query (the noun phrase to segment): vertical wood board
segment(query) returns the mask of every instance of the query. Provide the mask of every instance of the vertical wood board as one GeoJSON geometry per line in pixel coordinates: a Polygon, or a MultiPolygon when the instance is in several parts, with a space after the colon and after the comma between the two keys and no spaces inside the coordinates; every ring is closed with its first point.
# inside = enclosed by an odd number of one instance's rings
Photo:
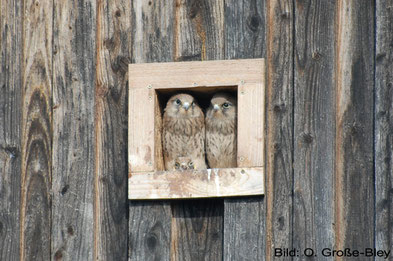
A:
{"type": "Polygon", "coordinates": [[[167,203],[162,201],[151,202],[147,203],[144,201],[135,201],[131,203],[129,221],[130,232],[128,254],[128,260],[170,260],[169,258],[171,229],[171,213],[167,203]]]}
{"type": "MultiPolygon", "coordinates": [[[[293,247],[299,249],[311,248],[319,252],[325,247],[334,247],[334,198],[335,134],[335,31],[336,1],[304,1],[296,2],[295,9],[296,14],[295,27],[295,80],[294,89],[295,93],[294,116],[294,186],[293,247]]],[[[325,260],[333,260],[333,257],[326,257],[325,260]]],[[[295,260],[302,260],[302,257],[296,257],[295,260]]]]}
{"type": "Polygon", "coordinates": [[[174,60],[177,61],[214,60],[223,58],[224,46],[224,33],[223,0],[214,1],[204,0],[174,0],[175,5],[174,40],[174,60]]]}
{"type": "Polygon", "coordinates": [[[374,116],[375,132],[374,140],[375,152],[375,196],[376,194],[375,204],[376,217],[375,224],[375,246],[379,249],[390,249],[393,244],[393,202],[392,198],[393,180],[393,81],[393,50],[392,46],[393,40],[393,1],[384,1],[376,0],[376,36],[375,79],[375,112],[374,116]]]}
{"type": "Polygon", "coordinates": [[[21,126],[22,110],[21,106],[22,102],[22,74],[21,76],[22,48],[22,5],[21,1],[12,1],[2,0],[0,3],[0,108],[0,260],[18,260],[20,256],[20,228],[21,166],[21,144],[22,130],[21,126]]]}
{"type": "Polygon", "coordinates": [[[293,211],[293,141],[294,143],[293,130],[294,119],[293,112],[293,61],[294,52],[293,48],[294,12],[293,1],[283,0],[279,1],[268,1],[267,8],[267,83],[267,166],[266,173],[267,179],[266,192],[267,196],[266,219],[266,229],[267,233],[266,242],[266,260],[273,260],[273,255],[274,247],[292,247],[293,211]]]}
{"type": "Polygon", "coordinates": [[[23,4],[23,30],[22,34],[23,44],[22,84],[23,88],[22,108],[23,112],[22,125],[22,166],[21,173],[22,177],[21,192],[21,236],[20,240],[21,260],[51,260],[51,197],[52,143],[52,46],[53,2],[48,0],[38,2],[27,0],[23,4]]]}
{"type": "MultiPolygon", "coordinates": [[[[238,88],[238,114],[237,118],[238,122],[237,145],[238,150],[237,153],[237,167],[265,167],[264,163],[265,125],[265,84],[264,79],[259,84],[241,84],[238,88]]],[[[263,73],[265,68],[264,63],[262,63],[263,73]]]]}
{"type": "Polygon", "coordinates": [[[94,173],[94,98],[95,76],[95,27],[96,23],[95,16],[96,11],[95,1],[65,1],[63,2],[54,2],[53,27],[53,124],[52,183],[52,215],[51,238],[51,250],[52,260],[93,260],[94,244],[94,197],[93,193],[94,173]]]}
{"type": "Polygon", "coordinates": [[[154,170],[155,162],[155,130],[154,132],[155,124],[155,106],[158,106],[155,101],[155,94],[153,89],[137,89],[129,88],[129,104],[128,113],[129,117],[128,130],[128,158],[129,170],[132,172],[145,172],[154,170]]]}
{"type": "Polygon", "coordinates": [[[373,157],[373,128],[374,56],[374,15],[375,7],[373,1],[358,1],[338,0],[337,12],[336,67],[336,142],[335,153],[336,157],[335,174],[335,247],[340,248],[348,246],[355,246],[362,249],[374,245],[374,210],[373,157]]]}
{"type": "Polygon", "coordinates": [[[127,260],[128,234],[127,235],[128,225],[127,174],[128,169],[127,158],[127,133],[128,119],[127,114],[128,96],[127,79],[128,81],[127,68],[131,60],[132,16],[131,12],[132,2],[123,0],[114,0],[112,1],[97,1],[96,14],[91,14],[92,17],[96,17],[96,56],[95,103],[95,200],[94,260],[127,260]]]}

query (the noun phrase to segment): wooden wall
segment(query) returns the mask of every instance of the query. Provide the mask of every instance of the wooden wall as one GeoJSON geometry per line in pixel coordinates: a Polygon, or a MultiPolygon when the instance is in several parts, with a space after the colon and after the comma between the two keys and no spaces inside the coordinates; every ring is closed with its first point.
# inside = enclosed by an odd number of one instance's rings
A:
{"type": "Polygon", "coordinates": [[[324,1],[302,0],[76,0],[62,1],[40,0],[0,0],[0,260],[274,260],[274,248],[341,248],[348,247],[362,249],[366,247],[393,250],[393,5],[393,0],[328,0],[324,1]],[[267,58],[267,118],[266,195],[262,197],[205,200],[133,202],[127,200],[127,65],[131,63],[256,58],[267,58]]]}

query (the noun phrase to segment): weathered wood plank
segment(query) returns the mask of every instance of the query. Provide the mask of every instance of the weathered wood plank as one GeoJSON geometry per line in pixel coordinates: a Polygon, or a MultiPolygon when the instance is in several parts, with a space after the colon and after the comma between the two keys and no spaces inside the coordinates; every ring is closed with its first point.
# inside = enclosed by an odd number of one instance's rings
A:
{"type": "Polygon", "coordinates": [[[52,99],[52,44],[53,2],[48,0],[37,2],[37,1],[25,0],[23,4],[23,30],[22,34],[23,40],[23,69],[22,76],[23,95],[22,108],[23,112],[22,127],[22,166],[21,173],[22,177],[21,194],[21,237],[20,242],[21,260],[50,260],[51,242],[51,181],[52,159],[52,117],[51,113],[52,99]]]}
{"type": "Polygon", "coordinates": [[[130,208],[130,214],[129,221],[130,227],[129,236],[129,247],[128,260],[139,260],[143,261],[148,260],[169,260],[171,228],[171,218],[170,220],[171,212],[167,203],[162,201],[158,202],[133,201],[130,208]]]}
{"type": "Polygon", "coordinates": [[[292,211],[293,201],[292,197],[293,179],[293,105],[293,32],[294,27],[293,20],[293,1],[285,0],[278,1],[268,1],[267,10],[267,52],[268,70],[267,77],[268,81],[267,86],[267,165],[266,174],[267,178],[266,195],[267,203],[266,212],[266,259],[272,261],[275,247],[292,247],[292,211]]]}
{"type": "Polygon", "coordinates": [[[165,1],[161,0],[157,1],[143,1],[137,0],[132,2],[132,13],[131,17],[132,21],[132,35],[131,39],[133,52],[132,63],[169,62],[173,60],[174,36],[174,3],[170,1],[165,1]]]}
{"type": "Polygon", "coordinates": [[[195,200],[179,201],[175,204],[173,204],[172,230],[171,235],[172,240],[171,251],[171,260],[175,261],[190,260],[222,260],[222,238],[223,230],[222,225],[223,219],[222,215],[223,209],[222,204],[222,200],[212,199],[207,200],[195,200]]]}
{"type": "Polygon", "coordinates": [[[266,232],[266,206],[264,197],[259,196],[245,199],[241,198],[225,199],[224,224],[224,255],[223,260],[265,260],[266,232]]]}
{"type": "MultiPolygon", "coordinates": [[[[293,247],[302,250],[308,247],[320,252],[324,247],[334,247],[334,188],[335,148],[335,83],[334,79],[335,67],[335,14],[336,10],[335,1],[308,1],[296,1],[295,8],[296,17],[295,24],[295,69],[294,140],[294,162],[293,247]]],[[[296,257],[295,260],[303,260],[305,257],[296,257]]],[[[325,260],[333,260],[333,256],[325,260]]]]}
{"type": "MultiPolygon", "coordinates": [[[[128,223],[127,218],[128,205],[127,194],[127,174],[128,170],[127,157],[127,118],[128,93],[127,82],[128,78],[127,67],[131,60],[131,39],[132,35],[131,12],[132,1],[120,0],[112,1],[97,1],[96,50],[97,57],[95,99],[95,204],[95,241],[94,260],[127,260],[127,249],[128,245],[127,238],[128,223]]],[[[90,15],[94,18],[94,12],[90,15]]]]}
{"type": "Polygon", "coordinates": [[[202,0],[175,0],[176,12],[174,30],[174,53],[175,61],[200,60],[213,60],[222,59],[224,56],[224,33],[223,0],[214,1],[202,0]]]}
{"type": "Polygon", "coordinates": [[[93,194],[94,172],[94,99],[95,77],[95,44],[96,8],[95,1],[89,0],[85,1],[54,1],[53,64],[53,123],[52,188],[53,192],[52,207],[52,241],[51,248],[52,260],[93,260],[94,242],[94,198],[93,194]]]}
{"type": "MultiPolygon", "coordinates": [[[[155,1],[136,0],[132,2],[131,16],[132,18],[132,32],[131,36],[132,46],[132,63],[172,61],[173,57],[174,11],[174,5],[172,1],[161,0],[155,1]]],[[[152,202],[143,202],[129,201],[129,233],[128,237],[129,243],[128,249],[129,255],[129,260],[159,260],[170,261],[171,223],[171,211],[169,203],[164,201],[158,203],[152,202]]]]}
{"type": "Polygon", "coordinates": [[[359,1],[339,0],[337,9],[336,70],[336,133],[335,150],[336,158],[335,181],[335,244],[338,249],[345,247],[355,247],[360,250],[374,245],[374,209],[373,154],[373,132],[374,50],[374,1],[363,0],[359,1]]]}
{"type": "MultiPolygon", "coordinates": [[[[265,260],[266,229],[266,216],[265,211],[266,205],[264,197],[254,197],[256,198],[224,199],[224,227],[223,260],[265,260]]],[[[266,57],[266,0],[241,1],[233,0],[226,0],[224,9],[225,21],[225,59],[234,59],[257,58],[266,57]]],[[[261,162],[264,167],[264,172],[266,173],[264,152],[265,136],[265,125],[266,121],[261,120],[265,117],[265,103],[264,101],[262,115],[259,120],[252,124],[259,123],[258,127],[248,125],[244,128],[239,130],[239,134],[245,138],[238,137],[238,146],[254,136],[249,133],[253,133],[263,131],[262,146],[253,151],[254,155],[247,153],[248,154],[245,158],[251,159],[257,157],[261,162]],[[244,136],[240,133],[244,131],[244,136]]],[[[247,95],[248,99],[243,99],[241,92],[243,87],[240,84],[238,92],[238,110],[239,116],[242,114],[243,106],[248,103],[253,107],[253,95],[247,95]]],[[[240,161],[241,148],[239,146],[238,151],[238,163],[247,165],[249,163],[240,161]]],[[[243,119],[238,118],[239,127],[246,124],[247,118],[243,119]]],[[[255,95],[265,98],[265,86],[263,92],[256,92],[255,95]]],[[[266,71],[264,65],[261,69],[264,76],[266,71]]],[[[262,81],[264,86],[265,84],[265,77],[262,81]]]]}
{"type": "Polygon", "coordinates": [[[157,89],[162,88],[183,88],[201,86],[205,87],[214,86],[229,86],[240,85],[242,81],[248,84],[263,82],[265,78],[264,63],[264,59],[245,59],[241,60],[225,60],[197,62],[179,62],[157,63],[133,64],[129,65],[130,73],[130,88],[140,88],[145,89],[149,87],[157,89]]]}
{"type": "Polygon", "coordinates": [[[20,254],[20,206],[21,168],[21,120],[22,116],[21,103],[22,95],[21,62],[22,54],[20,51],[22,48],[22,5],[21,1],[12,1],[2,0],[0,3],[0,104],[0,260],[19,260],[20,254]]]}
{"type": "Polygon", "coordinates": [[[264,194],[264,181],[263,168],[230,168],[224,169],[191,170],[182,172],[178,171],[146,172],[132,174],[129,180],[129,199],[161,199],[192,198],[219,197],[234,196],[259,195],[264,194]]]}
{"type": "MultiPolygon", "coordinates": [[[[218,260],[222,261],[223,213],[223,200],[206,200],[184,201],[172,202],[172,208],[173,218],[172,222],[171,245],[171,260],[208,260],[213,261],[218,260]]],[[[174,53],[176,61],[193,60],[222,60],[224,57],[224,19],[223,0],[213,1],[201,0],[176,0],[176,8],[174,41],[175,47],[174,53]]]]}
{"type": "Polygon", "coordinates": [[[390,249],[393,244],[393,199],[392,201],[393,178],[393,78],[393,1],[386,1],[376,0],[376,57],[375,86],[376,90],[375,101],[375,113],[374,117],[375,121],[375,181],[376,207],[375,245],[377,249],[390,249]]]}
{"type": "Polygon", "coordinates": [[[224,8],[225,22],[225,59],[241,59],[266,57],[266,0],[226,0],[224,8]]]}

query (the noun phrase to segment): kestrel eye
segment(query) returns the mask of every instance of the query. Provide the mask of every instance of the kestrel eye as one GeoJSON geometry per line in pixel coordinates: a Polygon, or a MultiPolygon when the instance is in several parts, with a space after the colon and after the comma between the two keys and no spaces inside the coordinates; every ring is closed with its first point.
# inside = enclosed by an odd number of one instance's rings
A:
{"type": "Polygon", "coordinates": [[[180,167],[180,165],[177,161],[175,164],[175,167],[180,167]]]}
{"type": "Polygon", "coordinates": [[[180,99],[176,99],[175,102],[177,105],[180,105],[181,103],[180,99]]]}
{"type": "Polygon", "coordinates": [[[223,106],[223,108],[229,108],[229,103],[224,103],[223,106]]]}
{"type": "Polygon", "coordinates": [[[193,166],[193,162],[189,162],[189,166],[193,166]]]}

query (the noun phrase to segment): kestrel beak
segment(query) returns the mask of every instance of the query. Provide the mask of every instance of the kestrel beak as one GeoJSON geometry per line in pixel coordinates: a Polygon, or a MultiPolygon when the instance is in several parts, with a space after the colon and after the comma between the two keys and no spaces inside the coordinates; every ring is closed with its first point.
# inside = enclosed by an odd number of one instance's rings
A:
{"type": "Polygon", "coordinates": [[[183,170],[187,170],[187,166],[183,164],[182,163],[181,167],[183,170]]]}
{"type": "Polygon", "coordinates": [[[190,105],[190,103],[186,102],[184,103],[183,104],[183,108],[187,111],[189,109],[190,105]]]}
{"type": "Polygon", "coordinates": [[[216,104],[215,103],[213,107],[215,111],[218,111],[220,108],[220,106],[216,104]]]}

